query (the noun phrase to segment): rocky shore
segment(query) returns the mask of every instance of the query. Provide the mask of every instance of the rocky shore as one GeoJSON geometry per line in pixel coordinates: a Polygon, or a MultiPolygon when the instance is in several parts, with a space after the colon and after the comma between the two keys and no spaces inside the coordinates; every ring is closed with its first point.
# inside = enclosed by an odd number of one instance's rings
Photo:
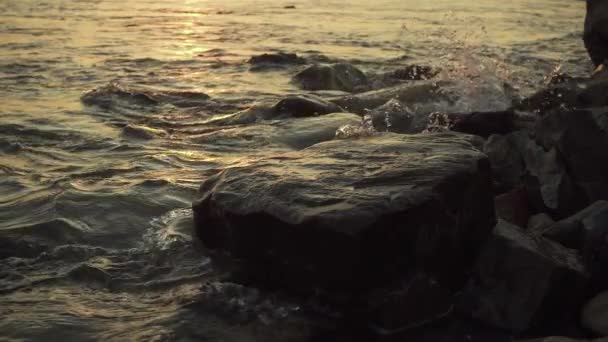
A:
{"type": "MultiPolygon", "coordinates": [[[[231,257],[231,281],[293,296],[310,314],[310,334],[300,339],[315,341],[583,341],[608,339],[608,135],[608,77],[576,79],[561,75],[531,97],[513,100],[511,108],[491,112],[441,113],[416,110],[422,104],[459,101],[431,67],[414,65],[371,76],[349,64],[307,60],[294,54],[278,54],[251,57],[251,72],[294,68],[293,83],[314,94],[287,97],[274,104],[256,106],[209,122],[210,126],[226,128],[213,134],[230,134],[230,130],[257,129],[252,138],[238,143],[268,148],[282,146],[275,155],[259,158],[228,168],[207,179],[201,186],[198,199],[193,205],[196,233],[202,244],[220,259],[226,251],[231,257]]],[[[215,139],[206,134],[197,139],[215,139]]]]}

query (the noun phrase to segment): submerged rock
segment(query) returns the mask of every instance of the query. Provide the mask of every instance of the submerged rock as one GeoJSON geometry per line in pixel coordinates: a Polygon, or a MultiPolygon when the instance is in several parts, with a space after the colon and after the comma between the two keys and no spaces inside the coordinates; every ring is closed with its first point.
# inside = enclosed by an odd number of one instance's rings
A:
{"type": "Polygon", "coordinates": [[[340,97],[333,99],[332,102],[350,112],[356,113],[361,115],[365,114],[370,110],[381,106],[393,99],[397,100],[405,105],[410,106],[417,104],[437,102],[445,101],[449,102],[453,99],[441,89],[441,83],[433,82],[435,83],[428,82],[412,85],[401,85],[384,89],[371,91],[359,94],[340,97]]]}
{"type": "Polygon", "coordinates": [[[141,125],[129,124],[123,128],[121,133],[124,137],[131,138],[139,139],[148,140],[154,139],[159,137],[163,137],[167,135],[166,131],[145,126],[141,125]]]}
{"type": "Polygon", "coordinates": [[[444,134],[412,135],[386,134],[369,138],[336,140],[315,145],[301,151],[277,155],[225,170],[206,180],[200,190],[200,197],[193,205],[197,235],[208,248],[228,250],[235,257],[245,261],[263,284],[308,292],[315,287],[346,292],[383,286],[386,281],[402,276],[409,271],[421,271],[437,278],[440,283],[450,289],[458,288],[465,282],[468,270],[495,221],[491,190],[489,167],[486,157],[471,144],[469,136],[448,133],[444,134]]]}
{"type": "Polygon", "coordinates": [[[349,113],[334,113],[317,117],[303,118],[295,118],[283,120],[269,121],[253,125],[238,127],[225,128],[189,137],[190,142],[206,145],[206,150],[212,150],[217,149],[221,152],[228,152],[233,148],[238,152],[249,150],[253,152],[260,151],[269,154],[269,148],[274,147],[285,150],[306,148],[315,144],[334,139],[339,128],[348,125],[355,125],[360,123],[361,119],[358,115],[349,113]]]}
{"type": "Polygon", "coordinates": [[[582,305],[588,278],[581,260],[577,253],[549,240],[528,235],[521,228],[500,220],[491,237],[487,242],[479,258],[477,269],[467,292],[471,298],[470,309],[474,317],[491,325],[517,333],[526,331],[543,332],[561,332],[574,322],[582,305]]]}
{"type": "Polygon", "coordinates": [[[299,95],[297,96],[290,96],[283,99],[271,106],[263,105],[255,105],[243,111],[227,116],[210,121],[209,124],[224,126],[249,124],[264,120],[282,119],[296,117],[308,117],[327,114],[331,113],[344,112],[341,108],[333,103],[316,96],[310,95],[299,95]]]}
{"type": "Polygon", "coordinates": [[[293,65],[300,65],[306,63],[306,59],[301,57],[294,53],[286,53],[281,52],[277,53],[265,54],[253,56],[247,61],[251,66],[249,71],[262,71],[271,69],[282,68],[293,65]]]}
{"type": "Polygon", "coordinates": [[[311,66],[295,75],[293,81],[303,89],[308,90],[339,90],[349,92],[357,92],[367,89],[369,81],[367,77],[362,71],[350,64],[344,63],[335,63],[337,64],[324,65],[318,64],[311,66]]]}

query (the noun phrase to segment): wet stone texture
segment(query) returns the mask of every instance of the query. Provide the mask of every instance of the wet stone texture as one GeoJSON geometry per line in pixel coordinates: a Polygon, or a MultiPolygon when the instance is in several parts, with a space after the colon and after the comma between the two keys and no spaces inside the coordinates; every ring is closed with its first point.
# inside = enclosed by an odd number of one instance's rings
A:
{"type": "Polygon", "coordinates": [[[382,286],[389,280],[420,271],[427,272],[448,288],[457,290],[464,282],[479,250],[495,223],[490,180],[490,168],[486,157],[471,144],[472,136],[446,133],[423,135],[404,135],[390,134],[358,139],[336,140],[315,145],[304,150],[261,159],[247,165],[229,168],[208,179],[201,187],[200,196],[193,207],[197,235],[208,248],[225,250],[247,263],[257,276],[257,282],[276,287],[309,292],[316,288],[349,292],[356,292],[382,286]]]}

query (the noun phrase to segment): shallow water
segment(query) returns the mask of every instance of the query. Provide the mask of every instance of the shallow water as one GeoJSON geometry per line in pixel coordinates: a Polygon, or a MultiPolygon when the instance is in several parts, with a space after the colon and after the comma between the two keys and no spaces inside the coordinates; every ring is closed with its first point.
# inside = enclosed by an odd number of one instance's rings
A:
{"type": "Polygon", "coordinates": [[[246,61],[252,55],[275,51],[295,52],[312,60],[346,60],[372,74],[415,63],[442,68],[439,78],[453,82],[461,98],[448,109],[437,102],[433,110],[489,110],[507,107],[511,99],[504,84],[521,97],[540,87],[555,68],[578,76],[589,72],[590,64],[580,41],[585,2],[569,0],[438,0],[324,1],[320,0],[150,1],[101,0],[69,1],[0,0],[0,286],[0,335],[7,340],[147,340],[260,341],[283,340],[304,330],[299,307],[282,299],[221,281],[204,253],[193,245],[190,205],[202,180],[219,169],[285,150],[278,146],[250,143],[265,128],[212,133],[204,123],[213,117],[237,111],[261,101],[272,101],[288,94],[303,93],[288,81],[300,66],[265,72],[251,72],[246,61]]]}

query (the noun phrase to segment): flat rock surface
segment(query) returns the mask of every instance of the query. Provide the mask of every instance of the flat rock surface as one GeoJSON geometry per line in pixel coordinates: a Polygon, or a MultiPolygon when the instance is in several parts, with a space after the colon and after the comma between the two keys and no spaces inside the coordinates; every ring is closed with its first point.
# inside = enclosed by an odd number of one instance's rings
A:
{"type": "Polygon", "coordinates": [[[472,137],[453,133],[421,135],[384,134],[366,138],[329,141],[301,150],[255,161],[247,165],[227,169],[210,178],[201,186],[199,199],[193,204],[197,235],[207,247],[229,250],[234,256],[258,264],[274,284],[307,285],[345,289],[365,288],[413,269],[428,271],[450,285],[459,286],[482,244],[495,222],[491,190],[489,165],[486,157],[471,144],[472,137]]]}

